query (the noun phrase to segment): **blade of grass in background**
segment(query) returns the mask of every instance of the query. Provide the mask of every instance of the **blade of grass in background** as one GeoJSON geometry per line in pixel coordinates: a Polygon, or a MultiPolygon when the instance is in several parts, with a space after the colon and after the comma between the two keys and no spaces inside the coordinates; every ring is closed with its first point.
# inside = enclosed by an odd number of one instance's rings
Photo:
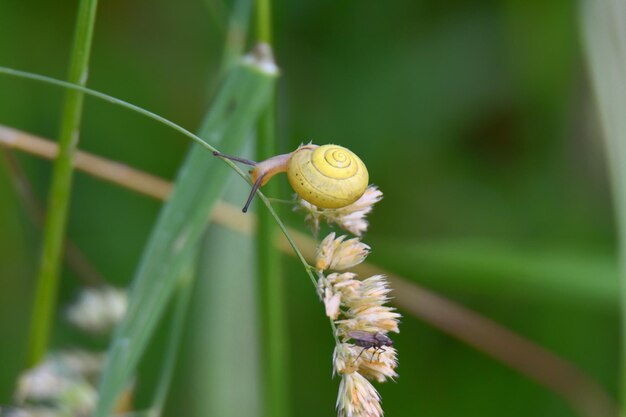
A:
{"type": "MultiPolygon", "coordinates": [[[[254,372],[255,367],[248,364],[235,374],[233,370],[241,361],[241,349],[232,349],[242,345],[244,351],[250,345],[250,352],[243,352],[243,357],[256,359],[257,349],[253,339],[234,346],[228,344],[230,335],[241,341],[238,332],[231,332],[232,328],[241,328],[241,324],[254,322],[255,314],[247,314],[256,304],[243,301],[244,309],[238,303],[242,302],[241,297],[231,301],[229,290],[235,287],[240,297],[239,282],[218,278],[225,275],[208,267],[199,289],[194,276],[180,283],[176,296],[176,303],[165,355],[167,363],[163,365],[159,383],[151,408],[155,416],[161,415],[169,392],[174,364],[188,370],[190,377],[198,380],[191,385],[203,388],[192,397],[198,400],[196,406],[191,406],[191,413],[196,412],[198,416],[211,415],[243,415],[252,416],[259,404],[258,383],[258,373],[254,372]],[[176,356],[182,343],[182,326],[196,328],[190,331],[192,348],[188,352],[192,358],[177,362],[176,356]],[[196,294],[196,306],[191,312],[205,309],[209,306],[217,307],[213,314],[201,312],[194,315],[198,320],[184,320],[193,289],[196,294]],[[220,391],[221,384],[240,387],[243,391],[234,402],[220,391]],[[215,362],[212,357],[206,361],[206,352],[212,353],[225,345],[229,346],[215,362]],[[207,347],[201,344],[204,335],[211,345],[207,347]],[[211,364],[206,370],[200,364],[211,364]],[[240,319],[233,323],[232,316],[240,319]],[[205,389],[213,382],[213,388],[205,389]],[[202,351],[195,349],[199,344],[202,351]],[[220,410],[215,414],[210,410],[220,410]]],[[[219,84],[241,57],[245,46],[252,5],[252,0],[238,0],[233,3],[225,38],[220,73],[214,83],[219,84]]],[[[210,232],[205,241],[217,239],[213,249],[206,251],[208,258],[218,261],[227,258],[226,250],[241,255],[241,250],[250,240],[239,236],[235,245],[228,245],[228,235],[223,239],[210,232]]],[[[231,265],[248,267],[239,276],[248,278],[247,288],[253,288],[255,276],[254,266],[239,259],[231,265]]],[[[186,407],[188,389],[171,392],[173,406],[186,407]],[[183,404],[177,404],[176,394],[182,395],[183,404]]],[[[191,257],[185,269],[191,273],[196,270],[197,257],[191,257]]],[[[246,182],[238,182],[235,188],[239,191],[248,187],[246,182]]],[[[213,15],[213,21],[223,23],[219,16],[213,15]]],[[[194,144],[195,148],[202,153],[202,145],[194,144]]],[[[202,265],[208,261],[203,256],[202,265]]],[[[254,331],[245,333],[254,336],[254,331]]],[[[208,7],[217,2],[210,1],[208,7]]],[[[226,190],[233,191],[232,185],[226,190]]]]}
{"type": "MultiPolygon", "coordinates": [[[[280,263],[280,253],[276,249],[276,243],[278,228],[270,212],[259,204],[257,212],[257,254],[259,281],[259,298],[261,335],[263,348],[263,408],[265,417],[284,417],[289,414],[288,374],[288,342],[285,299],[285,285],[280,263]]],[[[277,154],[275,120],[276,114],[275,91],[267,107],[261,115],[257,130],[257,160],[262,161],[277,154]]],[[[256,0],[257,41],[272,45],[271,0],[256,0]]],[[[277,182],[269,182],[263,191],[268,195],[277,195],[278,189],[277,182]]]]}
{"type": "MultiPolygon", "coordinates": [[[[31,321],[28,360],[28,364],[32,366],[41,360],[45,354],[48,344],[55,311],[59,278],[72,183],[74,154],[78,144],[79,132],[83,103],[83,93],[75,90],[68,90],[66,94],[59,137],[59,152],[53,169],[52,180],[47,208],[47,215],[44,227],[42,257],[38,276],[31,321]]],[[[98,0],[81,0],[79,5],[68,79],[72,83],[86,85],[89,59],[98,0]]]]}
{"type": "MultiPolygon", "coordinates": [[[[221,195],[230,172],[221,161],[200,147],[193,147],[179,172],[173,194],[162,210],[152,233],[133,281],[127,315],[116,330],[100,385],[98,405],[95,416],[102,417],[109,416],[117,398],[127,384],[174,289],[175,281],[185,264],[187,252],[194,249],[205,228],[207,216],[221,195]]],[[[260,111],[266,105],[276,74],[272,61],[268,62],[268,57],[246,57],[227,77],[221,90],[199,133],[202,138],[217,146],[226,153],[238,153],[256,121],[260,111]]]]}
{"type": "MultiPolygon", "coordinates": [[[[200,276],[194,295],[192,333],[191,362],[186,366],[189,370],[193,413],[190,417],[212,416],[229,417],[261,417],[262,391],[260,375],[259,342],[257,297],[258,287],[258,270],[254,257],[254,239],[222,225],[214,223],[209,228],[201,254],[201,261],[198,269],[200,276]]],[[[236,177],[229,185],[226,197],[239,205],[243,196],[249,192],[249,185],[236,177]]]]}
{"type": "Polygon", "coordinates": [[[151,417],[160,417],[167,399],[179,351],[189,303],[194,285],[194,281],[196,260],[195,251],[191,250],[189,259],[184,264],[181,275],[178,280],[176,291],[174,298],[174,305],[168,338],[160,373],[158,383],[150,409],[150,413],[151,417]]]}
{"type": "MultiPolygon", "coordinates": [[[[237,0],[233,4],[227,31],[224,48],[222,55],[221,69],[220,74],[222,77],[228,71],[241,55],[245,47],[252,5],[252,0],[237,0]]],[[[207,3],[219,3],[211,1],[207,3]]]]}
{"type": "MultiPolygon", "coordinates": [[[[172,393],[171,410],[179,410],[187,407],[189,416],[219,415],[224,417],[257,416],[260,412],[260,390],[259,386],[257,330],[255,319],[257,315],[255,295],[256,271],[252,256],[252,242],[250,238],[213,224],[207,233],[200,253],[199,280],[195,285],[190,319],[188,323],[190,339],[179,365],[186,377],[172,393]],[[191,386],[191,405],[186,401],[191,386]]],[[[233,3],[226,36],[219,78],[223,78],[241,55],[245,45],[252,4],[252,0],[238,0],[233,3]]],[[[249,192],[249,185],[241,180],[228,185],[225,195],[232,194],[239,205],[242,196],[249,192]]]]}
{"type": "Polygon", "coordinates": [[[621,388],[620,396],[622,414],[626,413],[626,320],[626,116],[626,2],[614,0],[595,1],[589,0],[582,2],[582,14],[583,34],[596,96],[598,110],[605,138],[606,151],[612,185],[619,240],[619,257],[621,272],[621,294],[620,299],[622,315],[622,334],[620,374],[621,388]]]}

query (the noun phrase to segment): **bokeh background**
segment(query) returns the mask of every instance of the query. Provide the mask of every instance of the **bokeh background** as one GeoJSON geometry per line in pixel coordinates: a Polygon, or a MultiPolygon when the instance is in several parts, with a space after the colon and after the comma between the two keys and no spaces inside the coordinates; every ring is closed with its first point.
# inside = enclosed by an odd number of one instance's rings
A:
{"type": "MultiPolygon", "coordinates": [[[[279,1],[274,2],[276,58],[282,72],[278,89],[278,140],[281,151],[289,152],[301,142],[336,143],[349,147],[366,162],[372,180],[386,195],[375,209],[365,241],[374,249],[368,260],[463,304],[543,346],[572,363],[600,382],[610,395],[617,396],[618,316],[615,235],[605,161],[581,44],[577,3],[568,1],[477,0],[467,1],[279,1]]],[[[215,91],[229,4],[212,1],[139,1],[104,1],[99,4],[88,86],[156,112],[194,131],[215,91]]],[[[576,416],[563,398],[479,351],[401,310],[405,316],[396,343],[400,353],[399,381],[378,386],[388,416],[576,416]]],[[[232,365],[244,385],[260,372],[255,343],[253,268],[246,272],[237,262],[252,253],[251,240],[215,226],[207,239],[201,272],[214,278],[199,279],[166,416],[229,415],[214,408],[230,392],[232,404],[254,407],[259,395],[254,386],[236,391],[219,383],[229,379],[211,374],[230,333],[244,335],[233,344],[241,360],[232,365]],[[217,308],[212,293],[222,280],[240,280],[240,288],[227,299],[231,308],[217,308]],[[220,249],[213,242],[240,242],[221,258],[221,267],[209,260],[220,249]]],[[[119,287],[129,284],[161,203],[77,172],[67,233],[108,281],[119,287]]],[[[0,168],[0,404],[10,404],[16,378],[24,361],[29,317],[42,235],[18,199],[5,166],[0,168]]],[[[291,412],[298,417],[332,415],[338,381],[331,379],[332,340],[324,312],[301,266],[292,257],[284,257],[288,305],[291,412]]],[[[0,2],[0,64],[65,79],[77,5],[75,1],[20,0],[0,2]]],[[[79,148],[172,179],[190,143],[165,127],[120,108],[87,97],[79,148]]],[[[63,92],[57,88],[0,75],[0,123],[49,138],[57,136],[63,92]]],[[[107,341],[84,336],[63,322],[63,307],[75,299],[81,283],[68,268],[64,269],[53,346],[85,346],[104,350],[107,341]]],[[[49,161],[18,154],[40,200],[45,199],[51,173],[49,161]]],[[[159,363],[160,336],[156,337],[140,369],[137,407],[159,363]]],[[[229,196],[237,205],[246,197],[246,185],[234,177],[229,196]]],[[[305,230],[301,216],[282,209],[290,225],[305,230]]],[[[287,180],[280,178],[283,199],[290,195],[287,180]]]]}

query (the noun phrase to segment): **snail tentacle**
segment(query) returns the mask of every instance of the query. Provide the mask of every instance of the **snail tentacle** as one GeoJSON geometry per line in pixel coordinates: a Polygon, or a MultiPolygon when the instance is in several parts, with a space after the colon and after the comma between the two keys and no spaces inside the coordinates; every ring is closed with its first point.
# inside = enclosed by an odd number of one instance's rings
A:
{"type": "Polygon", "coordinates": [[[222,153],[214,150],[213,155],[216,156],[227,159],[242,163],[248,165],[252,166],[256,166],[257,162],[251,160],[225,154],[222,153]]]}
{"type": "Polygon", "coordinates": [[[256,193],[261,186],[263,182],[264,176],[261,176],[257,178],[257,179],[254,183],[251,191],[245,205],[244,206],[242,210],[243,213],[246,213],[256,193]]]}

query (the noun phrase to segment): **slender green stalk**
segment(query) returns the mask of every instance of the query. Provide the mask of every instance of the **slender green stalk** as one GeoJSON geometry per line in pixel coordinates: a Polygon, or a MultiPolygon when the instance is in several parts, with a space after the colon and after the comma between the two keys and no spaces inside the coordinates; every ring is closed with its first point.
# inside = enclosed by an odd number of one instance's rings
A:
{"type": "Polygon", "coordinates": [[[174,300],[174,308],[173,315],[171,319],[170,330],[159,377],[159,381],[150,408],[150,413],[151,417],[158,417],[161,415],[169,390],[178,354],[184,326],[193,287],[195,273],[196,257],[194,252],[187,261],[179,279],[174,300]]]}
{"type": "MultiPolygon", "coordinates": [[[[288,342],[285,299],[285,284],[281,266],[281,256],[275,245],[278,230],[272,214],[264,208],[260,208],[257,214],[257,254],[259,285],[261,334],[264,357],[263,362],[263,385],[265,392],[264,415],[280,417],[288,416],[288,354],[287,350],[288,342]]],[[[261,117],[257,131],[257,160],[263,160],[276,154],[273,99],[261,117]]],[[[268,183],[265,187],[265,194],[276,195],[277,183],[268,183]]]]}
{"type": "Polygon", "coordinates": [[[257,10],[256,14],[257,18],[257,40],[272,45],[272,32],[271,28],[272,24],[271,13],[271,0],[257,0],[256,3],[257,10]]]}
{"type": "Polygon", "coordinates": [[[611,0],[599,1],[587,0],[582,3],[582,16],[583,34],[591,70],[592,79],[601,123],[604,131],[606,151],[613,193],[619,245],[619,255],[621,282],[620,300],[622,317],[621,363],[619,369],[619,378],[621,385],[620,397],[622,415],[626,415],[626,119],[624,115],[626,108],[626,84],[623,79],[626,72],[626,5],[623,1],[611,0]]]}
{"type": "MultiPolygon", "coordinates": [[[[37,81],[71,90],[80,92],[93,97],[127,109],[135,112],[158,122],[180,133],[190,139],[194,142],[211,151],[218,151],[218,149],[197,135],[177,124],[157,114],[138,106],[115,97],[106,94],[77,84],[64,81],[38,74],[6,67],[0,66],[0,74],[4,74],[20,78],[37,81]]],[[[222,160],[243,178],[248,178],[248,175],[234,163],[228,160],[222,160]]]]}
{"type": "MultiPolygon", "coordinates": [[[[257,215],[257,260],[258,264],[260,321],[262,330],[260,334],[263,350],[263,370],[262,375],[264,394],[263,415],[267,417],[286,417],[289,413],[288,396],[288,342],[285,297],[285,284],[280,263],[280,253],[274,248],[278,230],[269,210],[259,209],[257,215]]],[[[262,161],[277,154],[275,120],[275,92],[267,107],[260,117],[257,130],[257,160],[262,161]]],[[[256,0],[257,30],[257,41],[271,45],[271,0],[256,0]]],[[[265,186],[267,194],[276,195],[277,183],[269,183],[265,186]]]]}
{"type": "MultiPolygon", "coordinates": [[[[79,132],[84,96],[82,92],[69,89],[66,94],[59,137],[59,153],[53,169],[51,189],[48,199],[48,208],[43,237],[43,248],[31,321],[28,360],[31,367],[42,359],[48,346],[56,303],[63,245],[68,214],[73,174],[73,157],[78,144],[79,132]]],[[[87,82],[88,66],[97,6],[97,0],[80,0],[68,79],[73,83],[83,85],[87,82]]]]}

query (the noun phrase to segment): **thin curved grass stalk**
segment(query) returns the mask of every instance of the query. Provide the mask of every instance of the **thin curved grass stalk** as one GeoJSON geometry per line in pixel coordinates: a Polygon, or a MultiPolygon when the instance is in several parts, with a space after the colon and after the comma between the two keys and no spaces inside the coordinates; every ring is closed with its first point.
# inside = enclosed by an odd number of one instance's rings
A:
{"type": "Polygon", "coordinates": [[[31,72],[25,71],[3,66],[0,66],[0,74],[8,75],[20,78],[32,80],[59,87],[84,93],[85,94],[127,109],[135,112],[158,122],[171,128],[187,137],[193,141],[203,146],[211,151],[218,151],[212,145],[183,127],[157,114],[143,108],[102,92],[88,88],[78,84],[64,81],[51,77],[31,72]]]}
{"type": "MultiPolygon", "coordinates": [[[[127,109],[135,112],[158,122],[178,132],[212,152],[221,152],[217,148],[185,128],[155,113],[120,99],[98,91],[76,84],[67,82],[43,75],[2,66],[0,66],[0,74],[4,74],[20,78],[32,80],[56,86],[81,92],[85,94],[127,109]]],[[[224,159],[221,160],[226,164],[244,179],[248,179],[248,174],[243,171],[234,162],[224,159]]],[[[246,62],[242,65],[251,65],[251,62],[246,62]]],[[[259,71],[259,68],[255,69],[251,68],[252,71],[259,71]]]]}

